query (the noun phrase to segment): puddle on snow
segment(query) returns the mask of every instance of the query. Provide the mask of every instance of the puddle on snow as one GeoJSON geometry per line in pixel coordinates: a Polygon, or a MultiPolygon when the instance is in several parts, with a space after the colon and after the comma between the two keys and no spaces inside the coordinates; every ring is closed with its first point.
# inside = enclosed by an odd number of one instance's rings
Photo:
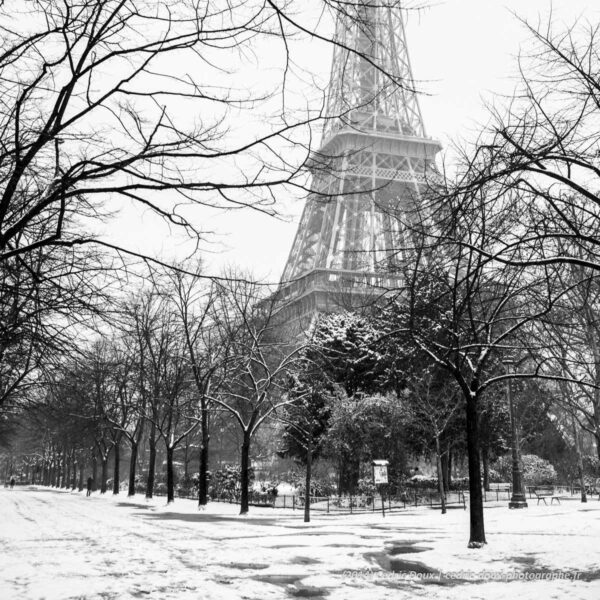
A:
{"type": "Polygon", "coordinates": [[[256,563],[243,563],[234,563],[222,564],[220,565],[228,568],[244,570],[260,570],[269,568],[270,565],[266,564],[256,563]]]}
{"type": "Polygon", "coordinates": [[[314,586],[296,586],[287,590],[291,595],[295,597],[310,598],[321,598],[329,594],[329,590],[322,588],[314,586]]]}
{"type": "Polygon", "coordinates": [[[510,559],[511,561],[516,563],[525,565],[530,566],[534,565],[536,561],[536,558],[531,556],[525,556],[523,557],[514,557],[510,559]]]}
{"type": "Polygon", "coordinates": [[[312,565],[321,563],[322,561],[310,557],[302,556],[299,556],[295,557],[290,560],[291,564],[308,565],[312,565]]]}
{"type": "Polygon", "coordinates": [[[426,547],[407,545],[390,545],[386,547],[386,553],[391,556],[395,556],[403,554],[408,554],[419,553],[424,552],[432,548],[426,547]]]}
{"type": "MultiPolygon", "coordinates": [[[[438,573],[423,563],[416,561],[410,561],[398,557],[399,555],[410,554],[414,554],[424,552],[432,548],[421,546],[416,546],[416,541],[403,540],[405,541],[388,541],[383,552],[370,552],[364,554],[364,558],[372,563],[375,562],[383,569],[394,573],[404,573],[409,572],[421,575],[432,575],[438,573]]],[[[433,582],[433,578],[422,581],[441,584],[445,583],[438,580],[433,582]]]]}
{"type": "Polygon", "coordinates": [[[390,559],[390,566],[389,570],[396,573],[405,572],[414,572],[418,574],[432,574],[437,572],[427,566],[423,563],[415,561],[408,561],[400,559],[390,559]]]}
{"type": "Polygon", "coordinates": [[[291,574],[266,574],[252,578],[258,581],[266,583],[270,583],[274,585],[282,585],[284,586],[293,584],[301,580],[302,578],[307,577],[307,575],[291,574]]]}
{"type": "Polygon", "coordinates": [[[305,574],[266,574],[253,577],[254,580],[275,585],[284,586],[289,595],[294,597],[311,598],[322,598],[330,594],[328,588],[306,585],[301,584],[301,580],[308,576],[305,574]]]}

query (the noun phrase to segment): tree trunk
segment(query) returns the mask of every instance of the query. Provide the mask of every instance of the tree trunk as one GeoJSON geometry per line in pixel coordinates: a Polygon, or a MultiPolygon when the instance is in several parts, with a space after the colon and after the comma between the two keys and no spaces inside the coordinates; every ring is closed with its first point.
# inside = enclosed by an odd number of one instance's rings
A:
{"type": "Polygon", "coordinates": [[[453,459],[453,455],[450,449],[448,447],[447,452],[447,491],[450,491],[450,488],[452,484],[452,480],[453,474],[452,475],[453,459]]]}
{"type": "Polygon", "coordinates": [[[156,448],[156,427],[153,422],[151,429],[151,432],[149,438],[149,456],[148,471],[146,487],[146,498],[153,498],[153,492],[155,476],[156,448]]]}
{"type": "Polygon", "coordinates": [[[189,457],[188,459],[189,453],[189,437],[186,437],[185,441],[184,452],[184,472],[183,476],[185,481],[187,482],[188,478],[188,465],[189,457]]]}
{"type": "Polygon", "coordinates": [[[440,495],[441,505],[441,513],[445,515],[447,511],[446,504],[446,499],[443,473],[442,460],[440,440],[438,435],[435,440],[436,444],[436,462],[438,483],[438,487],[440,495]]]}
{"type": "Polygon", "coordinates": [[[572,424],[574,436],[574,442],[576,454],[577,461],[577,465],[578,477],[580,483],[581,489],[581,503],[587,503],[587,493],[585,483],[583,463],[583,459],[581,451],[580,438],[579,431],[576,422],[574,418],[572,418],[572,424]]]}
{"type": "Polygon", "coordinates": [[[199,498],[198,496],[199,505],[204,506],[207,504],[208,494],[208,471],[209,449],[209,442],[210,438],[209,434],[208,411],[204,406],[201,413],[201,437],[199,475],[199,498]]]}
{"type": "Polygon", "coordinates": [[[101,455],[101,484],[100,493],[105,494],[107,490],[108,468],[108,453],[101,455]]]}
{"type": "Polygon", "coordinates": [[[483,503],[481,479],[481,472],[479,454],[478,419],[478,413],[477,396],[474,397],[469,394],[466,400],[467,449],[468,461],[469,483],[470,534],[468,548],[480,548],[486,544],[484,521],[483,503]]]}
{"type": "Polygon", "coordinates": [[[167,503],[169,504],[174,502],[174,478],[173,461],[174,447],[167,446],[166,450],[167,460],[167,503]]]}
{"type": "Polygon", "coordinates": [[[95,451],[95,449],[92,454],[92,480],[93,478],[92,487],[92,491],[96,492],[97,488],[97,466],[98,468],[97,459],[97,455],[95,451]]]}
{"type": "Polygon", "coordinates": [[[80,492],[83,491],[84,485],[84,474],[85,462],[82,455],[79,464],[79,476],[78,489],[80,492]]]}
{"type": "Polygon", "coordinates": [[[312,445],[311,440],[309,440],[307,449],[306,466],[305,493],[304,521],[305,522],[310,522],[310,495],[311,481],[312,459],[312,445]]]}
{"type": "Polygon", "coordinates": [[[449,450],[442,454],[441,459],[442,478],[444,491],[447,492],[449,491],[449,450]]]}
{"type": "Polygon", "coordinates": [[[340,466],[341,470],[340,477],[339,493],[352,495],[355,494],[358,482],[360,471],[360,460],[356,453],[345,453],[341,461],[340,466]]]}
{"type": "Polygon", "coordinates": [[[128,490],[128,496],[131,497],[135,495],[135,486],[136,464],[138,452],[138,443],[136,439],[132,439],[130,443],[131,448],[130,455],[129,473],[128,490]]]}
{"type": "Polygon", "coordinates": [[[78,464],[75,456],[75,452],[73,449],[72,468],[72,475],[71,488],[73,491],[78,488],[77,487],[77,468],[78,464]]]}
{"type": "Polygon", "coordinates": [[[483,487],[485,491],[490,491],[489,482],[489,473],[488,448],[484,446],[481,451],[481,455],[483,466],[483,487]]]}
{"type": "Polygon", "coordinates": [[[250,435],[246,432],[244,432],[244,437],[241,450],[241,503],[240,514],[247,514],[249,510],[249,465],[250,461],[249,457],[250,447],[250,435]]]}
{"type": "MultiPolygon", "coordinates": [[[[594,435],[596,439],[596,448],[599,461],[600,459],[600,391],[597,387],[594,390],[594,407],[593,411],[594,431],[594,435]]],[[[599,384],[600,374],[600,363],[596,360],[595,368],[596,376],[596,383],[599,384]]]]}
{"type": "Polygon", "coordinates": [[[60,483],[62,466],[61,462],[61,458],[59,453],[57,453],[56,464],[55,480],[53,484],[55,488],[59,488],[60,483]]]}
{"type": "Polygon", "coordinates": [[[68,456],[66,450],[63,451],[61,479],[60,482],[60,488],[63,489],[67,487],[67,480],[69,476],[69,468],[70,466],[68,456]]]}
{"type": "Polygon", "coordinates": [[[113,482],[113,495],[118,495],[120,490],[120,437],[118,437],[114,445],[114,459],[113,482]]]}

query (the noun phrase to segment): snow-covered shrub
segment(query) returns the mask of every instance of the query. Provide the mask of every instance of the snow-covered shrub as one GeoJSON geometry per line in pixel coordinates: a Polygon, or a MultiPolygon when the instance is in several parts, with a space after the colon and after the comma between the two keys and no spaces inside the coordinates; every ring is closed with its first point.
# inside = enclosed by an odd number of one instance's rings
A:
{"type": "Polygon", "coordinates": [[[371,496],[375,495],[378,491],[371,477],[366,478],[361,478],[358,480],[357,493],[359,495],[367,496],[371,496]]]}
{"type": "MultiPolygon", "coordinates": [[[[311,496],[325,497],[337,495],[337,487],[328,479],[314,478],[311,482],[311,496]]],[[[304,496],[305,487],[304,482],[300,482],[296,488],[297,492],[300,496],[304,496]]]]}
{"type": "MultiPolygon", "coordinates": [[[[119,486],[119,490],[122,491],[127,491],[128,489],[128,480],[126,481],[120,481],[119,486]]],[[[112,478],[108,478],[106,484],[107,482],[107,490],[108,490],[112,491],[114,479],[112,478]]],[[[98,485],[100,485],[100,482],[98,482],[98,485]]]]}
{"type": "Polygon", "coordinates": [[[591,455],[584,455],[583,458],[584,468],[584,472],[590,473],[593,478],[597,478],[600,477],[600,460],[598,457],[591,455]]]}
{"type": "Polygon", "coordinates": [[[294,469],[290,469],[284,474],[279,477],[279,482],[284,482],[290,484],[295,488],[297,488],[303,484],[305,477],[304,472],[299,471],[294,469]]]}
{"type": "Polygon", "coordinates": [[[270,493],[276,485],[272,482],[268,480],[258,480],[253,482],[250,488],[252,492],[257,493],[270,493]]]}
{"type": "MultiPolygon", "coordinates": [[[[190,495],[197,490],[197,485],[195,485],[194,479],[192,475],[188,474],[182,477],[179,482],[176,486],[176,490],[178,494],[183,495],[190,495]]],[[[196,481],[197,484],[197,478],[196,481]]]]}
{"type": "MultiPolygon", "coordinates": [[[[237,465],[226,465],[225,467],[214,472],[209,484],[209,492],[211,496],[221,497],[226,496],[238,496],[241,490],[241,468],[237,465]]],[[[252,489],[254,478],[254,470],[251,466],[249,469],[249,489],[252,489]]]]}
{"type": "Polygon", "coordinates": [[[405,483],[409,487],[416,488],[420,489],[431,488],[437,489],[438,483],[437,477],[433,477],[424,475],[414,475],[405,483]]]}
{"type": "Polygon", "coordinates": [[[167,494],[168,490],[167,484],[160,482],[162,483],[157,483],[154,487],[154,493],[158,494],[165,495],[167,494]]]}
{"type": "MultiPolygon", "coordinates": [[[[530,486],[541,485],[551,485],[555,483],[557,479],[557,474],[553,465],[548,461],[536,455],[526,454],[521,456],[521,464],[523,483],[530,486]]],[[[512,459],[511,455],[507,455],[497,460],[494,466],[501,476],[503,481],[510,481],[512,476],[512,459]]]]}
{"type": "Polygon", "coordinates": [[[488,474],[489,480],[491,483],[501,483],[507,480],[502,477],[502,476],[499,471],[493,468],[489,468],[488,470],[488,474]]]}
{"type": "Polygon", "coordinates": [[[276,487],[278,496],[290,496],[297,495],[299,492],[298,488],[289,483],[285,482],[280,482],[276,487]]]}
{"type": "Polygon", "coordinates": [[[451,491],[464,490],[468,488],[469,482],[468,477],[462,477],[460,478],[453,478],[451,479],[449,487],[451,491]]]}

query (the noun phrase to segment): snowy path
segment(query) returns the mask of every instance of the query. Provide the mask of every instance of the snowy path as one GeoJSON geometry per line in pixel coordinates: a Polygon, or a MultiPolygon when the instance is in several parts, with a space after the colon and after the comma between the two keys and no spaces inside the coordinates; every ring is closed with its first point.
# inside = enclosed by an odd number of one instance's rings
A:
{"type": "Polygon", "coordinates": [[[161,497],[150,503],[113,496],[85,498],[83,494],[18,488],[0,491],[0,600],[118,599],[147,598],[154,600],[262,600],[301,597],[326,598],[333,600],[430,598],[435,599],[518,598],[522,600],[544,598],[597,600],[600,596],[600,503],[595,499],[586,505],[571,500],[555,506],[533,506],[523,511],[509,511],[503,504],[486,510],[488,546],[478,551],[466,549],[468,512],[453,509],[445,517],[428,509],[414,509],[382,518],[379,514],[316,518],[311,524],[303,524],[300,512],[252,508],[248,517],[239,517],[235,506],[216,504],[199,513],[193,501],[180,500],[168,508],[161,497]],[[485,580],[505,574],[509,581],[485,580]],[[530,581],[511,579],[528,576],[530,581]],[[560,576],[572,579],[547,579],[560,576]]]}

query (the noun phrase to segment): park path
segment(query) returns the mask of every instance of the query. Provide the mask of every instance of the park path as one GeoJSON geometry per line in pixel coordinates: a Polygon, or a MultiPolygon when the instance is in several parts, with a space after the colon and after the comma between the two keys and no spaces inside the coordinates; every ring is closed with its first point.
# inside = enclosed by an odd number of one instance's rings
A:
{"type": "Polygon", "coordinates": [[[322,574],[321,561],[313,557],[319,553],[325,557],[348,545],[352,547],[363,545],[365,550],[380,549],[381,541],[362,540],[355,532],[346,534],[341,524],[319,527],[319,542],[314,545],[298,514],[286,516],[252,515],[246,519],[238,517],[236,507],[222,506],[226,514],[199,513],[191,502],[185,501],[188,512],[179,512],[184,501],[175,503],[172,512],[167,511],[162,498],[149,505],[141,498],[135,502],[124,499],[93,497],[43,489],[0,490],[0,543],[2,550],[0,565],[0,599],[23,600],[111,599],[146,598],[187,600],[247,598],[253,600],[290,598],[289,587],[301,577],[322,574]],[[260,573],[274,565],[284,563],[284,571],[271,577],[260,573]]]}
{"type": "Polygon", "coordinates": [[[17,487],[13,490],[0,489],[0,600],[126,600],[142,598],[153,600],[277,600],[305,597],[332,600],[405,600],[416,598],[431,600],[503,600],[514,597],[523,600],[553,599],[596,600],[600,597],[600,501],[583,505],[573,501],[554,506],[532,505],[525,511],[510,511],[503,503],[485,510],[489,545],[479,551],[467,550],[468,511],[454,510],[443,516],[429,509],[412,509],[383,518],[378,514],[317,518],[305,525],[299,512],[253,508],[247,517],[239,517],[235,505],[212,504],[201,513],[193,501],[179,500],[168,508],[163,497],[152,501],[75,493],[17,487]],[[546,575],[558,572],[581,572],[579,580],[486,581],[483,573],[501,571],[546,575]],[[394,577],[400,568],[407,571],[474,572],[476,581],[447,579],[444,584],[394,577]]]}
{"type": "Polygon", "coordinates": [[[0,580],[4,582],[3,588],[8,595],[0,597],[13,598],[105,598],[142,597],[153,591],[163,593],[165,598],[172,592],[178,592],[180,597],[193,578],[185,575],[195,561],[204,559],[203,553],[210,553],[212,544],[206,539],[201,548],[187,549],[185,543],[190,534],[185,526],[173,527],[167,523],[150,521],[143,515],[149,511],[146,505],[124,507],[100,498],[91,498],[49,491],[29,491],[20,488],[0,494],[0,510],[4,523],[0,535],[3,547],[3,559],[0,568],[0,580]]]}

